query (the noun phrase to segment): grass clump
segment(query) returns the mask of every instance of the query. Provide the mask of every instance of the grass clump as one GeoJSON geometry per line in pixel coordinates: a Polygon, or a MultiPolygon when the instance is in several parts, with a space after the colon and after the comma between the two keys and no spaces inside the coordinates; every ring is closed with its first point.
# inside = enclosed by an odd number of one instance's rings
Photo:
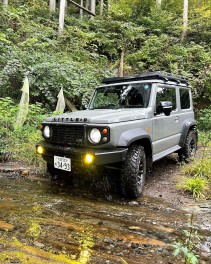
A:
{"type": "Polygon", "coordinates": [[[204,158],[203,160],[197,159],[191,164],[189,164],[186,166],[185,166],[183,170],[186,175],[193,177],[202,177],[207,179],[211,179],[211,159],[209,158],[204,158]]]}
{"type": "Polygon", "coordinates": [[[206,198],[211,196],[211,152],[210,133],[202,132],[202,130],[199,134],[199,140],[200,148],[198,151],[198,157],[196,157],[192,163],[186,164],[183,166],[182,174],[186,176],[177,184],[178,189],[179,188],[189,192],[193,195],[194,199],[206,198]]]}
{"type": "Polygon", "coordinates": [[[180,188],[190,192],[193,196],[194,198],[198,200],[199,199],[205,197],[204,193],[208,190],[207,182],[206,180],[202,178],[197,177],[195,178],[186,178],[183,182],[178,184],[177,186],[180,188]]]}

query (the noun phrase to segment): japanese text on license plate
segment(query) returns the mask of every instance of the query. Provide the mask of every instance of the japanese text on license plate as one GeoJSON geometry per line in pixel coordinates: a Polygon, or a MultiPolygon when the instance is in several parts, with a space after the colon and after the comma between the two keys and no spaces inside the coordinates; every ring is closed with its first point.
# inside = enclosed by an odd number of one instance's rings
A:
{"type": "Polygon", "coordinates": [[[72,159],[63,157],[55,156],[54,157],[54,167],[58,169],[67,171],[71,171],[71,160],[72,159]]]}

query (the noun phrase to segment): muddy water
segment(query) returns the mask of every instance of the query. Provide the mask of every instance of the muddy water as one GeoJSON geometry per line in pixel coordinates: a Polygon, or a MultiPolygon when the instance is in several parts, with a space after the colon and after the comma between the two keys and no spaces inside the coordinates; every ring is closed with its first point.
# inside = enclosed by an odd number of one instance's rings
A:
{"type": "MultiPolygon", "coordinates": [[[[182,230],[188,230],[190,222],[190,213],[178,210],[165,203],[160,199],[148,197],[142,197],[135,201],[127,201],[117,197],[111,199],[99,194],[95,195],[84,191],[68,188],[43,179],[9,178],[5,175],[1,175],[0,182],[0,263],[82,263],[117,264],[126,263],[131,264],[166,263],[179,264],[184,263],[182,257],[174,258],[172,254],[173,250],[171,244],[185,238],[182,230]]],[[[203,231],[203,241],[211,236],[211,231],[203,231]]],[[[210,263],[206,256],[201,258],[201,263],[210,263]]]]}

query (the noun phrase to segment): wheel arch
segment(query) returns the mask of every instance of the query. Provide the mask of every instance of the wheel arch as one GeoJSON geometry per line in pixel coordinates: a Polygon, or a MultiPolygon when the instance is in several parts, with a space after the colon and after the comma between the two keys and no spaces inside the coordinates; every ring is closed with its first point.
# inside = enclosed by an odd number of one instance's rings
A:
{"type": "Polygon", "coordinates": [[[132,145],[142,145],[144,148],[146,156],[147,162],[147,168],[150,169],[152,165],[152,143],[150,135],[142,128],[135,128],[137,129],[133,129],[123,132],[120,137],[118,142],[118,146],[121,147],[128,147],[128,148],[132,145]]]}
{"type": "Polygon", "coordinates": [[[179,146],[182,148],[184,146],[186,139],[187,136],[189,131],[192,130],[194,130],[196,133],[197,139],[198,141],[197,125],[195,120],[193,119],[188,119],[190,120],[186,120],[183,124],[182,127],[180,140],[179,142],[179,146]]]}

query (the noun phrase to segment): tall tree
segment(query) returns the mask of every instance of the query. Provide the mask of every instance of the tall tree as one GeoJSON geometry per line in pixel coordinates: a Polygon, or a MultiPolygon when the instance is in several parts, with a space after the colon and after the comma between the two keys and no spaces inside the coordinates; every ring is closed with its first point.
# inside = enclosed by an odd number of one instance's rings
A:
{"type": "Polygon", "coordinates": [[[8,5],[8,0],[3,0],[3,4],[6,5],[8,5]]]}
{"type": "Polygon", "coordinates": [[[50,12],[55,12],[56,8],[56,0],[50,0],[49,2],[49,6],[50,12]]]}
{"type": "Polygon", "coordinates": [[[100,0],[100,16],[104,15],[103,14],[104,0],[100,0]]]}
{"type": "Polygon", "coordinates": [[[96,0],[91,0],[91,11],[94,15],[96,11],[96,0]]]}
{"type": "MultiPolygon", "coordinates": [[[[80,8],[80,19],[83,19],[83,10],[84,9],[80,8]]],[[[84,3],[83,4],[83,0],[81,0],[81,7],[83,7],[84,3]]]]}
{"type": "Polygon", "coordinates": [[[66,0],[60,0],[60,6],[59,21],[59,33],[62,33],[64,29],[64,20],[65,14],[66,0]]]}
{"type": "Polygon", "coordinates": [[[88,9],[89,9],[89,0],[86,0],[85,3],[85,8],[88,9]]]}
{"type": "Polygon", "coordinates": [[[119,71],[118,75],[119,77],[123,77],[124,75],[124,56],[125,54],[124,49],[121,49],[120,58],[119,71]]]}
{"type": "Polygon", "coordinates": [[[181,37],[181,42],[184,42],[185,38],[187,34],[188,22],[188,0],[184,0],[183,9],[183,25],[181,37]]]}

